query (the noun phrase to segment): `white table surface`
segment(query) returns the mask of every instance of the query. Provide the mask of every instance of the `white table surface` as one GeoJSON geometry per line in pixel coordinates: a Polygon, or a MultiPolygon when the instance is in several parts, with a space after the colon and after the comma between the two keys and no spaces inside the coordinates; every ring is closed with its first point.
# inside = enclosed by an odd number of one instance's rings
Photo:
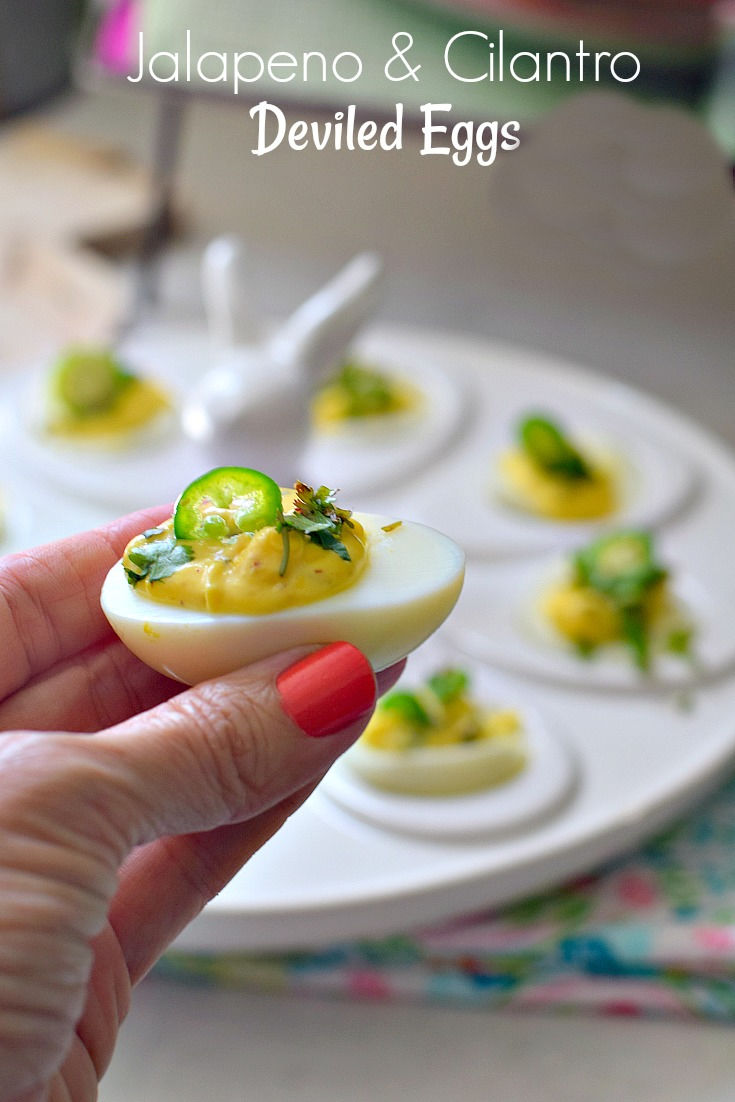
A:
{"type": "MultiPolygon", "coordinates": [[[[556,253],[541,255],[535,242],[512,240],[491,204],[488,171],[476,167],[457,169],[436,157],[430,165],[409,148],[402,156],[276,153],[260,160],[249,156],[238,110],[197,106],[192,113],[180,179],[182,195],[191,210],[199,241],[216,232],[235,229],[246,237],[259,272],[253,306],[275,314],[289,309],[360,247],[378,248],[386,258],[389,277],[383,320],[455,329],[538,347],[634,382],[681,407],[735,444],[733,359],[735,328],[733,262],[702,268],[695,280],[670,280],[660,288],[590,280],[586,265],[575,266],[556,253]]],[[[731,1030],[718,1025],[511,1014],[440,1007],[331,1002],[279,994],[197,989],[150,977],[138,990],[116,1054],[101,1090],[101,1102],[175,1102],[259,1100],[392,1099],[523,1099],[529,1102],[620,1100],[724,1102],[735,1097],[735,1043],[731,1030]]],[[[146,97],[117,90],[69,102],[50,114],[58,130],[111,140],[145,154],[153,126],[152,104],[146,97]]],[[[164,305],[170,316],[190,319],[202,311],[196,290],[196,241],[188,240],[165,265],[164,305]]]]}

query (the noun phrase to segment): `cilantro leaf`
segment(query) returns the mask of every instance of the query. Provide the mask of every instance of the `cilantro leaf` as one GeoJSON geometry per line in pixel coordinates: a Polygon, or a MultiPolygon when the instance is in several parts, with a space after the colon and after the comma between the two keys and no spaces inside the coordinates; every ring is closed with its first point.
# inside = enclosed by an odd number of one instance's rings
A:
{"type": "Polygon", "coordinates": [[[392,408],[395,400],[390,380],[387,376],[380,372],[352,361],[347,361],[343,365],[336,384],[341,387],[347,400],[348,417],[361,417],[384,412],[392,408]]]}
{"type": "Polygon", "coordinates": [[[157,581],[169,576],[180,566],[189,562],[193,557],[192,547],[177,541],[175,537],[171,536],[164,539],[156,539],[137,545],[128,552],[127,557],[134,569],[126,568],[126,572],[129,583],[134,586],[141,580],[146,579],[151,582],[157,581]]]}
{"type": "Polygon", "coordinates": [[[284,521],[288,526],[309,534],[319,531],[327,530],[333,526],[333,522],[327,517],[310,517],[299,514],[292,514],[287,517],[284,517],[284,521]]]}
{"type": "Polygon", "coordinates": [[[621,608],[621,622],[623,639],[631,651],[636,666],[642,671],[648,671],[650,664],[650,650],[645,611],[641,604],[621,608]]]}
{"type": "Polygon", "coordinates": [[[316,490],[298,481],[295,485],[296,496],[293,512],[286,514],[281,513],[278,523],[284,542],[284,552],[279,572],[282,577],[287,569],[289,559],[288,540],[289,529],[300,531],[313,542],[325,549],[333,552],[346,562],[352,561],[348,550],[341,537],[343,526],[353,527],[350,511],[339,508],[335,503],[335,492],[322,485],[316,490]]]}
{"type": "Polygon", "coordinates": [[[312,541],[325,549],[335,553],[346,562],[350,562],[351,558],[348,550],[345,544],[335,536],[326,531],[319,531],[311,534],[312,541]]]}

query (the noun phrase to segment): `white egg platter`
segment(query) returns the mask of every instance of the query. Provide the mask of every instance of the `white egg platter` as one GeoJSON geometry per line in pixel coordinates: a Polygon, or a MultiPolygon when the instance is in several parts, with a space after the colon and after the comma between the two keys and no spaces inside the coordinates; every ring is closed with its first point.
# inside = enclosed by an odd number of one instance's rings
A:
{"type": "MultiPolygon", "coordinates": [[[[416,800],[368,786],[344,759],[304,806],[184,933],[181,944],[196,949],[270,949],[385,933],[517,898],[607,859],[669,822],[729,769],[735,753],[735,642],[735,586],[730,551],[735,492],[735,464],[726,449],[706,431],[642,393],[538,353],[448,334],[382,327],[355,342],[360,354],[419,386],[423,364],[443,378],[450,422],[418,460],[399,468],[396,454],[384,465],[383,442],[356,461],[356,499],[338,470],[313,472],[314,480],[341,487],[340,506],[425,522],[454,538],[479,560],[470,562],[464,594],[442,630],[459,662],[485,668],[490,702],[518,707],[532,752],[528,769],[495,789],[449,798],[416,800]],[[498,456],[511,444],[517,419],[531,410],[558,416],[570,433],[601,448],[624,475],[626,512],[617,513],[608,526],[658,527],[665,563],[675,569],[675,593],[695,623],[696,667],[673,659],[646,678],[637,673],[627,653],[605,648],[583,662],[539,620],[536,598],[556,575],[561,557],[596,536],[600,524],[549,523],[502,502],[493,481],[498,456]],[[535,763],[544,763],[547,746],[555,761],[541,770],[545,780],[558,769],[563,781],[552,795],[527,790],[535,763]],[[440,829],[432,832],[425,811],[431,804],[440,803],[440,829]],[[690,710],[671,706],[686,695],[695,703],[690,710]]],[[[75,461],[33,434],[28,375],[16,375],[5,383],[4,398],[13,419],[2,439],[7,470],[8,545],[38,543],[103,521],[126,507],[170,499],[210,465],[187,448],[177,452],[178,431],[105,456],[81,448],[75,461]],[[32,531],[16,539],[13,520],[17,503],[31,502],[32,531]]],[[[156,342],[143,334],[129,350],[133,367],[162,379],[177,398],[188,391],[209,351],[206,339],[170,329],[156,342]]],[[[411,678],[424,646],[410,661],[406,677],[411,678]]],[[[267,456],[253,466],[274,475],[267,456]]]]}
{"type": "Polygon", "coordinates": [[[575,757],[554,724],[518,696],[518,691],[478,662],[432,640],[413,655],[398,688],[414,689],[425,675],[453,667],[469,675],[471,699],[481,708],[511,710],[521,722],[512,753],[519,756],[505,775],[508,763],[503,737],[448,746],[397,751],[377,751],[360,740],[332,768],[320,787],[321,794],[358,819],[390,831],[452,843],[513,834],[533,829],[561,809],[573,793],[577,777],[575,757]],[[469,786],[474,789],[436,796],[431,790],[447,782],[469,786]],[[418,783],[428,788],[424,794],[390,790],[396,780],[400,786],[418,783]],[[494,782],[478,788],[477,779],[481,772],[498,774],[494,782]]]}

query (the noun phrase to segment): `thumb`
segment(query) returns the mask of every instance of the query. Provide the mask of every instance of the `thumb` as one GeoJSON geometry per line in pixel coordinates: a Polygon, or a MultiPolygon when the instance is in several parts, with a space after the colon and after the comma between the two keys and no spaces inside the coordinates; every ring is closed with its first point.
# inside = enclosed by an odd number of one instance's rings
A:
{"type": "Polygon", "coordinates": [[[119,829],[128,823],[133,834],[127,838],[128,847],[164,835],[202,831],[252,818],[319,778],[361,732],[372,713],[376,697],[376,679],[368,660],[351,644],[338,642],[309,653],[301,649],[270,658],[229,676],[202,684],[94,738],[96,752],[109,755],[119,829]]]}
{"type": "MultiPolygon", "coordinates": [[[[143,897],[168,905],[164,878],[147,877],[137,895],[130,875],[119,880],[120,864],[134,846],[166,836],[206,832],[214,844],[224,844],[221,827],[255,821],[253,849],[279,821],[362,730],[374,706],[377,682],[367,659],[351,644],[337,643],[313,652],[292,651],[184,692],[152,710],[95,736],[13,732],[0,736],[0,769],[4,775],[0,802],[0,888],[4,904],[0,918],[0,1020],[0,1098],[15,1097],[53,1073],[66,1051],[83,1008],[92,957],[92,940],[103,930],[111,899],[117,894],[117,918],[141,917],[143,897]]],[[[148,942],[134,958],[148,961],[192,913],[192,900],[173,901],[160,929],[137,925],[137,935],[148,942]]],[[[175,840],[170,838],[135,852],[160,861],[162,849],[176,865],[175,840]]]]}

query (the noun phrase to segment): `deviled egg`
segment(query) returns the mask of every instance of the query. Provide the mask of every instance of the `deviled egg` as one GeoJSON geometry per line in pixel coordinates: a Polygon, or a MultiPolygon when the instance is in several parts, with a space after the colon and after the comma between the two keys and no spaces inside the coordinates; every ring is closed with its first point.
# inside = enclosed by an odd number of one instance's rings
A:
{"type": "Polygon", "coordinates": [[[613,459],[573,439],[558,422],[544,415],[532,414],[524,417],[517,426],[517,444],[502,454],[498,461],[496,474],[499,494],[502,500],[513,507],[550,520],[565,522],[597,520],[608,517],[618,509],[620,498],[619,475],[613,459]]]}
{"type": "Polygon", "coordinates": [[[350,495],[371,493],[410,477],[438,458],[449,447],[460,428],[465,404],[463,391],[442,363],[423,353],[418,357],[410,347],[405,353],[399,340],[390,335],[387,340],[376,335],[366,340],[342,363],[335,375],[316,390],[311,406],[311,432],[300,469],[307,479],[328,481],[350,495]]]}
{"type": "Polygon", "coordinates": [[[603,647],[622,644],[636,667],[644,673],[650,670],[656,651],[677,655],[684,659],[693,659],[694,625],[674,596],[670,584],[670,571],[657,560],[650,533],[640,531],[628,531],[605,536],[576,552],[569,561],[566,576],[548,587],[541,597],[539,612],[553,630],[582,659],[592,658],[603,647]]]}
{"type": "Polygon", "coordinates": [[[619,528],[658,527],[687,505],[696,486],[695,471],[686,456],[615,418],[583,407],[569,410],[569,427],[553,417],[530,412],[528,404],[515,404],[488,426],[482,422],[445,461],[435,466],[412,487],[412,507],[417,518],[431,524],[431,516],[438,515],[471,557],[495,560],[545,549],[573,548],[614,525],[619,528]],[[515,441],[509,446],[507,424],[515,425],[515,441]]]}
{"type": "Polygon", "coordinates": [[[185,684],[220,675],[291,646],[346,640],[361,648],[377,670],[393,664],[430,636],[453,609],[463,583],[464,553],[447,536],[421,525],[350,512],[336,505],[333,492],[296,483],[293,491],[283,490],[266,475],[248,468],[218,468],[198,478],[181,493],[170,521],[135,537],[107,577],[101,593],[102,608],[120,639],[144,662],[185,684]]]}
{"type": "Polygon", "coordinates": [[[446,630],[460,650],[513,672],[585,688],[649,690],[690,685],[724,674],[735,663],[735,637],[732,632],[730,607],[711,592],[706,581],[687,572],[678,561],[656,550],[651,534],[637,529],[606,534],[566,557],[536,557],[487,565],[471,564],[461,601],[446,630]]]}
{"type": "Polygon", "coordinates": [[[577,775],[576,761],[566,741],[548,717],[532,707],[525,692],[521,700],[515,687],[485,666],[433,640],[409,660],[409,668],[394,691],[378,703],[377,711],[361,738],[332,766],[315,797],[315,805],[329,821],[337,810],[381,828],[415,836],[457,841],[507,835],[529,828],[561,810],[574,789],[577,775]]]}
{"type": "Polygon", "coordinates": [[[437,670],[415,689],[398,688],[380,700],[367,728],[350,752],[349,760],[353,769],[368,782],[383,790],[417,796],[451,796],[502,784],[521,771],[527,763],[527,751],[521,715],[516,709],[481,702],[473,696],[470,676],[466,669],[449,667],[437,670]]]}
{"type": "Polygon", "coordinates": [[[103,508],[110,517],[145,506],[151,500],[172,500],[182,483],[204,468],[205,462],[179,430],[176,367],[153,347],[153,354],[121,355],[104,348],[79,346],[61,354],[51,368],[45,362],[30,373],[19,373],[13,382],[21,414],[10,427],[11,448],[20,465],[40,483],[47,483],[86,502],[103,508]],[[151,376],[137,364],[156,361],[161,378],[151,376]]]}
{"type": "Polygon", "coordinates": [[[54,365],[46,379],[42,431],[67,442],[79,444],[87,442],[115,446],[146,429],[155,426],[171,409],[171,398],[159,383],[136,374],[107,348],[79,348],[66,350],[54,365]]]}
{"type": "Polygon", "coordinates": [[[375,422],[375,419],[388,418],[418,410],[422,402],[421,391],[409,381],[386,372],[374,365],[353,357],[344,361],[333,376],[320,386],[313,397],[311,411],[314,424],[319,432],[333,432],[348,424],[375,422]]]}

